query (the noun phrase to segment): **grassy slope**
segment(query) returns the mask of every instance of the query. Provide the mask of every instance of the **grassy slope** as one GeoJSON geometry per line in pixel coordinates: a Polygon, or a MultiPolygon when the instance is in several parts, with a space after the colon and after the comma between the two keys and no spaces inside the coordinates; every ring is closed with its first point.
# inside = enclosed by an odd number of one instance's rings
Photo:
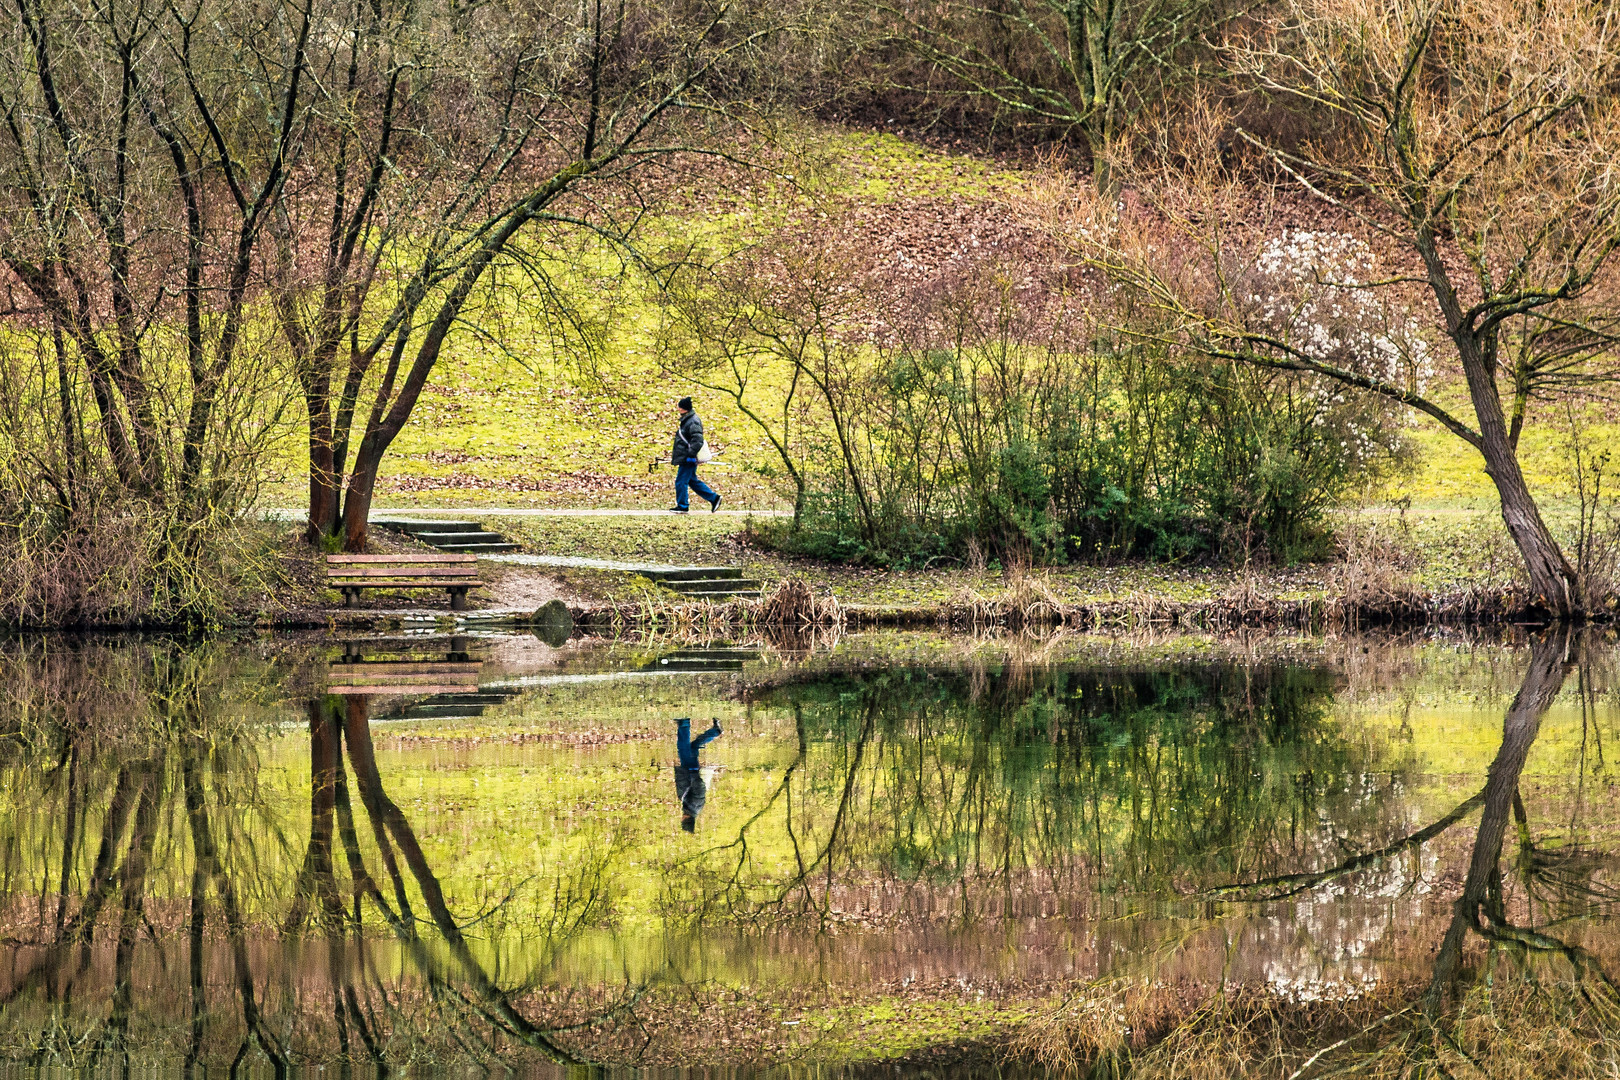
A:
{"type": "MultiPolygon", "coordinates": [[[[692,393],[714,444],[725,456],[708,474],[735,508],[776,509],[791,505],[760,471],[776,463],[770,446],[727,399],[671,379],[659,370],[652,348],[657,309],[619,287],[618,263],[598,259],[592,276],[570,271],[563,280],[584,294],[617,296],[614,306],[590,312],[603,326],[595,358],[580,362],[572,350],[555,348],[541,318],[539,289],[514,282],[498,293],[504,306],[477,314],[480,333],[463,330],[455,334],[419,404],[385,460],[377,498],[379,506],[660,507],[669,505],[672,475],[667,465],[649,473],[649,461],[669,454],[677,398],[692,393]]],[[[676,210],[644,224],[640,242],[651,251],[671,243],[697,242],[721,250],[746,241],[753,229],[826,194],[877,207],[914,199],[985,199],[1022,183],[1019,174],[973,158],[955,157],[891,137],[815,130],[794,157],[801,186],[750,178],[699,204],[680,190],[671,194],[676,210]]],[[[289,439],[262,499],[266,504],[299,507],[304,493],[300,443],[289,439]]]]}
{"type": "MultiPolygon", "coordinates": [[[[551,344],[534,287],[503,289],[502,309],[485,308],[477,332],[456,335],[419,405],[386,461],[378,493],[379,507],[659,508],[670,504],[671,469],[648,464],[668,451],[676,397],[692,392],[723,461],[705,472],[733,509],[784,509],[788,504],[774,476],[775,453],[726,398],[697,390],[660,372],[651,346],[657,313],[651,302],[615,287],[617,267],[601,262],[594,278],[572,271],[571,285],[617,298],[612,309],[594,312],[603,325],[598,351],[588,364],[551,344]]],[[[732,182],[717,195],[674,191],[669,212],[649,220],[643,235],[648,248],[690,240],[718,248],[743,243],[756,227],[827,193],[897,214],[911,200],[982,201],[1019,188],[1026,180],[1014,169],[932,150],[891,137],[814,128],[794,156],[800,186],[754,177],[732,182]]],[[[1412,428],[1418,463],[1412,473],[1367,493],[1364,517],[1417,556],[1417,578],[1431,586],[1508,579],[1517,563],[1500,526],[1493,489],[1474,452],[1424,418],[1412,428]]],[[[883,603],[940,600],[965,587],[996,592],[998,576],[957,572],[897,575],[804,566],[746,549],[739,520],[695,518],[685,521],[531,522],[511,528],[535,551],[678,561],[739,561],[768,578],[805,572],[844,595],[883,603]]],[[[1230,587],[1232,573],[1140,568],[1128,570],[1071,569],[1054,574],[1053,587],[1064,595],[1121,595],[1145,591],[1191,598],[1230,587]]],[[[1524,455],[1530,479],[1560,531],[1572,528],[1570,450],[1565,423],[1551,418],[1525,432],[1524,455]]],[[[291,440],[263,499],[267,504],[298,507],[302,497],[300,446],[291,440]]],[[[1304,569],[1277,582],[1284,593],[1313,592],[1324,586],[1322,573],[1304,569]]],[[[1588,433],[1592,450],[1620,449],[1620,428],[1597,423],[1588,433]]]]}

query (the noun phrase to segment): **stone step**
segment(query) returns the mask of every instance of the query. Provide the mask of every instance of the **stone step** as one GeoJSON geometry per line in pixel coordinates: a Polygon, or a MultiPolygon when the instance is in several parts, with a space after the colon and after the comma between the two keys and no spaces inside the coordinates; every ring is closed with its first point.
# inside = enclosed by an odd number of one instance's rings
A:
{"type": "Polygon", "coordinates": [[[466,531],[450,533],[440,532],[417,534],[415,538],[435,546],[459,545],[485,543],[506,543],[505,537],[500,533],[475,529],[466,531]]]}
{"type": "Polygon", "coordinates": [[[392,520],[378,520],[370,523],[375,526],[387,528],[412,535],[431,533],[455,533],[483,530],[483,523],[476,521],[430,521],[392,520]]]}
{"type": "Polygon", "coordinates": [[[690,673],[709,672],[739,672],[743,670],[743,661],[739,659],[693,660],[672,659],[665,656],[648,664],[646,670],[655,670],[667,672],[686,672],[690,673]]]}
{"type": "Polygon", "coordinates": [[[376,526],[388,528],[405,533],[420,541],[447,553],[489,555],[515,553],[520,546],[506,540],[502,534],[485,529],[480,521],[429,522],[402,520],[373,521],[376,526]]]}
{"type": "Polygon", "coordinates": [[[405,708],[394,716],[398,719],[453,719],[482,717],[486,706],[479,704],[419,704],[405,708]]]}
{"type": "Polygon", "coordinates": [[[494,542],[492,543],[435,544],[436,549],[449,553],[469,553],[479,555],[501,554],[519,551],[519,545],[508,542],[494,542]]]}
{"type": "Polygon", "coordinates": [[[732,648],[713,648],[707,649],[693,648],[691,649],[679,649],[665,655],[665,659],[678,660],[728,660],[747,661],[760,659],[759,650],[732,648]]]}
{"type": "Polygon", "coordinates": [[[741,579],[743,570],[733,567],[694,567],[664,567],[637,569],[635,572],[656,582],[670,582],[721,579],[741,579]]]}
{"type": "Polygon", "coordinates": [[[738,578],[687,580],[668,581],[663,583],[672,590],[687,595],[726,593],[746,591],[759,591],[761,582],[755,579],[738,578]]]}

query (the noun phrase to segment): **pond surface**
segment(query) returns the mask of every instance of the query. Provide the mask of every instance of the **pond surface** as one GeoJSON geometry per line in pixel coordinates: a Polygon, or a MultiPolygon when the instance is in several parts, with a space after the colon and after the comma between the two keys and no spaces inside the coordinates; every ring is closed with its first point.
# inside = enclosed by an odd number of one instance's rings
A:
{"type": "MultiPolygon", "coordinates": [[[[546,644],[533,637],[168,640],[37,638],[0,641],[0,918],[0,1058],[20,1066],[276,1071],[331,1063],[376,1069],[738,1066],[812,1068],[940,1061],[961,1075],[988,1070],[1008,1046],[1052,1064],[1029,1031],[1079,1032],[1075,1002],[1114,1002],[1114,1045],[1139,1047],[1215,996],[1306,1009],[1388,1000],[1416,1015],[1511,977],[1613,995],[1620,836],[1614,656],[1605,641],[1562,633],[1504,645],[1456,640],[972,639],[897,634],[781,644],[546,644]]],[[[1315,1052],[1306,1030],[1291,1065],[1315,1052]]]]}

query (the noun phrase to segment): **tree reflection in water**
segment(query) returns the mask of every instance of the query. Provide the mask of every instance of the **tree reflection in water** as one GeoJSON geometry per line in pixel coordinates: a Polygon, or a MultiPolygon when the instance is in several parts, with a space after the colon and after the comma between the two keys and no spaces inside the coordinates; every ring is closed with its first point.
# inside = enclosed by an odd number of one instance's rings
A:
{"type": "MultiPolygon", "coordinates": [[[[1617,999],[1602,954],[1582,929],[1615,902],[1613,855],[1596,845],[1547,843],[1519,792],[1544,716],[1575,668],[1590,689],[1599,646],[1575,635],[1538,638],[1483,787],[1463,786],[1423,820],[1419,761],[1346,725],[1332,707],[1339,679],[1329,668],[1287,664],[990,665],[821,671],[743,690],[745,711],[774,735],[769,781],[739,762],[726,799],[748,804],[717,818],[699,846],[646,845],[603,871],[616,880],[565,902],[557,882],[596,872],[586,865],[522,866],[509,896],[470,916],[463,862],[430,858],[439,818],[398,794],[397,758],[378,759],[368,697],[319,693],[318,659],[289,650],[257,657],[227,644],[1,644],[0,885],[10,966],[0,971],[0,1056],[43,1064],[165,1061],[274,1070],[322,1061],[515,1063],[637,1060],[651,1045],[649,1001],[670,1009],[672,971],[627,971],[617,982],[548,966],[576,930],[613,936],[620,916],[603,898],[639,881],[664,935],[739,942],[754,964],[790,972],[798,948],[818,963],[844,947],[869,981],[928,961],[905,943],[929,942],[947,969],[961,966],[952,950],[982,929],[1011,956],[1015,976],[1052,964],[1068,989],[1108,979],[1201,979],[1199,1004],[1225,991],[1235,945],[1278,949],[1268,960],[1285,967],[1320,946],[1297,914],[1330,893],[1341,921],[1366,908],[1371,948],[1423,949],[1422,983],[1353,1030],[1282,1035],[1260,1075],[1468,1066],[1458,1019],[1480,987],[1553,974],[1583,1004],[1571,1030],[1611,1039],[1617,999]],[[550,888],[559,898],[517,965],[490,915],[550,888]],[[1459,887],[1425,897],[1413,889],[1412,866],[1434,886],[1476,812],[1480,821],[1459,887]],[[310,770],[293,806],[273,747],[294,743],[310,770]]],[[[1182,1018],[1119,1036],[1113,1063],[1151,1075],[1228,1012],[1200,1006],[1182,1018]]],[[[550,757],[537,783],[558,783],[573,765],[550,757]]],[[[618,828],[612,814],[589,813],[571,829],[618,828]]],[[[667,813],[665,762],[648,797],[667,813]]],[[[1368,966],[1395,986],[1412,968],[1368,966]]],[[[1052,1030],[1082,1039],[1060,1006],[1052,1030]]]]}
{"type": "MultiPolygon", "coordinates": [[[[1459,1069],[1493,1076],[1504,1067],[1529,1075],[1613,1075],[1618,1060],[1613,1049],[1620,1037],[1620,992],[1601,957],[1575,939],[1595,925],[1605,925],[1620,894],[1610,876],[1620,868],[1616,854],[1572,843],[1550,850],[1539,845],[1521,793],[1521,778],[1545,717],[1574,668],[1581,669],[1583,749],[1574,785],[1586,783],[1584,744],[1596,658],[1605,652],[1595,635],[1563,627],[1533,637],[1524,679],[1504,716],[1501,741],[1482,788],[1439,819],[1387,846],[1355,855],[1325,870],[1280,876],[1209,890],[1211,895],[1267,902],[1299,896],[1330,882],[1340,882],[1433,841],[1478,809],[1480,816],[1463,880],[1426,984],[1409,999],[1321,1046],[1297,1045],[1289,1074],[1295,1078],[1343,1074],[1449,1076],[1459,1069]],[[1517,852],[1503,851],[1509,817],[1517,823],[1517,852]],[[1484,1015],[1487,1029],[1482,1038],[1471,1012],[1484,1015]],[[1471,939],[1485,946],[1483,955],[1468,956],[1471,939]]],[[[1160,1046],[1141,1063],[1143,1075],[1154,1075],[1178,1056],[1160,1046]]]]}
{"type": "Polygon", "coordinates": [[[1312,858],[1322,842],[1320,819],[1356,835],[1385,829],[1409,780],[1400,769],[1375,768],[1365,748],[1346,736],[1328,714],[1334,678],[1322,668],[1273,666],[1247,668],[1186,664],[1145,667],[1011,667],[1000,671],[895,669],[819,678],[760,692],[755,703],[793,710],[799,750],[770,799],[718,848],[693,861],[709,888],[698,904],[735,915],[846,912],[860,906],[939,908],[962,920],[1029,913],[1092,916],[1103,897],[1148,908],[1242,868],[1261,869],[1312,858]],[[781,836],[793,855],[786,873],[774,872],[770,853],[781,836]]]}
{"type": "Polygon", "coordinates": [[[468,945],[406,815],[389,796],[375,759],[365,696],[309,698],[310,811],[307,841],[290,889],[277,879],[277,868],[293,863],[298,842],[283,829],[287,821],[259,785],[260,752],[273,711],[252,719],[244,702],[226,702],[223,684],[240,670],[225,650],[154,645],[76,649],[48,641],[11,660],[13,693],[8,708],[5,898],[12,922],[21,924],[0,998],[11,1019],[8,1056],[77,1066],[129,1060],[131,1050],[182,1054],[187,1068],[209,1061],[236,1069],[257,1052],[278,1076],[295,1062],[330,1059],[408,1060],[436,1042],[448,1042],[473,1062],[491,1057],[496,1040],[507,1038],[561,1064],[578,1060],[511,1003],[526,987],[502,987],[468,945]],[[388,928],[431,1005],[435,1026],[426,1029],[409,985],[383,976],[363,926],[368,905],[388,928]],[[312,929],[325,947],[326,979],[307,981],[295,954],[271,959],[266,922],[290,943],[312,929]],[[347,791],[351,768],[393,901],[384,897],[363,851],[347,791]],[[166,996],[169,939],[183,922],[190,993],[183,1006],[166,996]],[[48,889],[33,886],[48,851],[54,854],[54,916],[43,917],[48,889]],[[142,978],[134,962],[143,935],[157,946],[157,970],[142,978]],[[413,889],[438,935],[432,941],[421,935],[410,897],[413,889]],[[98,945],[113,937],[112,978],[98,969],[98,945]],[[79,857],[94,836],[95,856],[84,879],[79,857]],[[340,883],[334,841],[343,848],[348,881],[340,883]],[[100,1016],[93,999],[104,992],[108,1006],[100,1016]],[[14,1040],[32,1026],[28,1046],[14,1040]],[[220,948],[229,974],[220,980],[220,948]],[[325,1010],[305,997],[326,998],[325,1010]]]}

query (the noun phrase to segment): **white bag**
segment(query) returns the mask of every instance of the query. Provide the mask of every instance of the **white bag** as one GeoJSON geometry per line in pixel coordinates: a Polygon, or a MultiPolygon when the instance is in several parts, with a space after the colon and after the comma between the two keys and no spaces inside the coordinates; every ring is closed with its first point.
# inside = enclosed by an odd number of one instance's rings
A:
{"type": "Polygon", "coordinates": [[[708,463],[715,456],[707,439],[705,439],[704,443],[697,454],[695,459],[698,464],[708,463]]]}

